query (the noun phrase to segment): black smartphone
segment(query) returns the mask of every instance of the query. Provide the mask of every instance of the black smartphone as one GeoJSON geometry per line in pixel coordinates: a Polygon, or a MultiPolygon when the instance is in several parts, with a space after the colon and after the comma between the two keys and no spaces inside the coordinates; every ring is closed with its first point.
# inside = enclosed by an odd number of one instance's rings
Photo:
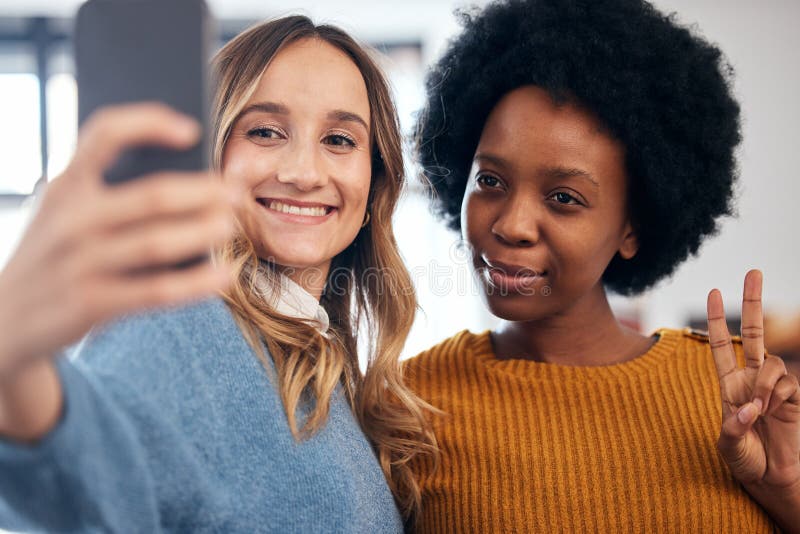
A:
{"type": "Polygon", "coordinates": [[[208,132],[210,101],[209,59],[216,44],[215,25],[204,0],[87,0],[79,10],[75,22],[74,45],[78,91],[78,112],[80,125],[95,109],[112,104],[143,101],[160,101],[196,119],[203,127],[202,141],[190,149],[181,151],[154,146],[141,146],[126,150],[104,176],[108,183],[118,183],[161,170],[194,171],[208,168],[209,152],[208,132]]]}

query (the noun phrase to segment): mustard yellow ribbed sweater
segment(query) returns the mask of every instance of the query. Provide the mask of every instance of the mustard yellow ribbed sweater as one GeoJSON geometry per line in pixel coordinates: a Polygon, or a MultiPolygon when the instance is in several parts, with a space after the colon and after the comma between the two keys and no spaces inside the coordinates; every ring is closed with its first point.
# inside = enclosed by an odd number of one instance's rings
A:
{"type": "MultiPolygon", "coordinates": [[[[521,360],[499,360],[494,356],[488,332],[477,335],[464,331],[406,362],[406,375],[411,387],[423,398],[448,414],[435,419],[435,430],[442,453],[438,470],[425,458],[412,464],[424,494],[420,532],[481,532],[492,533],[543,532],[770,532],[774,527],[764,512],[734,481],[715,449],[721,415],[717,376],[706,338],[687,331],[665,330],[647,353],[623,364],[600,367],[576,367],[521,360]]],[[[735,347],[742,358],[740,341],[735,347]]]]}

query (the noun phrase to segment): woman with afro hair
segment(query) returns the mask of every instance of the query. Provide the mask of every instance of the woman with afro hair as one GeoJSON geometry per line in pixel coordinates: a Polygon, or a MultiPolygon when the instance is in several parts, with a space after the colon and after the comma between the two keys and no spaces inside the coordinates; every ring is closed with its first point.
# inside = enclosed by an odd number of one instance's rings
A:
{"type": "Polygon", "coordinates": [[[663,328],[646,337],[621,325],[608,306],[607,289],[627,295],[639,294],[668,276],[716,230],[719,217],[731,214],[736,170],[734,151],[740,141],[739,108],[729,86],[731,71],[716,47],[642,0],[505,0],[464,18],[464,29],[427,77],[427,105],[417,121],[417,154],[434,194],[436,210],[451,228],[463,234],[489,310],[506,321],[496,330],[477,334],[464,331],[405,363],[411,389],[442,411],[433,421],[441,455],[411,461],[424,499],[416,528],[423,532],[620,531],[753,532],[800,529],[800,390],[780,359],[765,354],[761,300],[762,274],[754,270],[745,275],[741,336],[729,336],[720,293],[713,289],[708,296],[708,333],[663,328]]]}

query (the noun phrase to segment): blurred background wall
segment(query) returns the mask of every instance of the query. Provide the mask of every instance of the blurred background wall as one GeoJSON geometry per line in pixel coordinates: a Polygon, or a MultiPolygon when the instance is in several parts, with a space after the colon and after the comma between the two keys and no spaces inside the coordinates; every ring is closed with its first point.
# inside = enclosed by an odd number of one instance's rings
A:
{"type": "MultiPolygon", "coordinates": [[[[774,318],[766,334],[773,333],[772,347],[789,355],[800,334],[800,253],[796,231],[800,228],[799,130],[800,118],[800,33],[795,30],[800,18],[800,3],[795,0],[658,0],[654,3],[663,11],[676,11],[681,22],[697,25],[707,38],[720,45],[737,72],[735,89],[743,108],[744,141],[740,153],[741,175],[737,218],[724,221],[721,233],[702,248],[699,257],[684,264],[674,277],[647,294],[634,299],[613,298],[613,306],[628,321],[646,332],[658,326],[681,326],[703,322],[707,290],[718,286],[725,296],[730,317],[738,320],[743,276],[750,267],[764,270],[766,311],[774,318]]],[[[76,93],[71,48],[71,20],[80,0],[4,0],[0,9],[0,266],[7,260],[24,227],[36,182],[57,175],[68,161],[76,139],[76,93]]],[[[392,84],[406,134],[423,99],[422,87],[425,69],[440,54],[448,39],[459,30],[453,10],[486,3],[442,0],[364,1],[359,0],[278,2],[267,0],[207,0],[227,38],[257,20],[297,12],[309,15],[317,22],[334,22],[379,50],[392,84]]],[[[497,321],[484,311],[457,238],[428,215],[427,203],[418,185],[409,189],[396,219],[397,236],[420,295],[421,309],[406,350],[408,357],[463,328],[481,331],[497,321]]],[[[417,171],[409,162],[408,175],[415,176],[417,171]]]]}

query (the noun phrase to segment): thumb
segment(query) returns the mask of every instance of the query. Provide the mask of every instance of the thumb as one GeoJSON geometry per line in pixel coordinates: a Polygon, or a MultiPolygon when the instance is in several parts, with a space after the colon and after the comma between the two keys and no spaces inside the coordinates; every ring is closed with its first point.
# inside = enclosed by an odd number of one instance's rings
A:
{"type": "Polygon", "coordinates": [[[197,142],[201,133],[200,126],[194,119],[182,114],[163,104],[152,102],[144,102],[105,107],[94,112],[87,120],[80,132],[76,151],[72,163],[82,170],[79,175],[98,176],[113,164],[121,152],[127,148],[142,145],[158,145],[177,149],[188,148],[197,142]]]}
{"type": "Polygon", "coordinates": [[[756,459],[750,453],[749,432],[757,419],[760,412],[760,407],[752,401],[741,407],[723,421],[718,443],[718,449],[724,460],[737,478],[744,482],[760,478],[756,459]],[[742,480],[744,478],[749,480],[742,480]]]}

